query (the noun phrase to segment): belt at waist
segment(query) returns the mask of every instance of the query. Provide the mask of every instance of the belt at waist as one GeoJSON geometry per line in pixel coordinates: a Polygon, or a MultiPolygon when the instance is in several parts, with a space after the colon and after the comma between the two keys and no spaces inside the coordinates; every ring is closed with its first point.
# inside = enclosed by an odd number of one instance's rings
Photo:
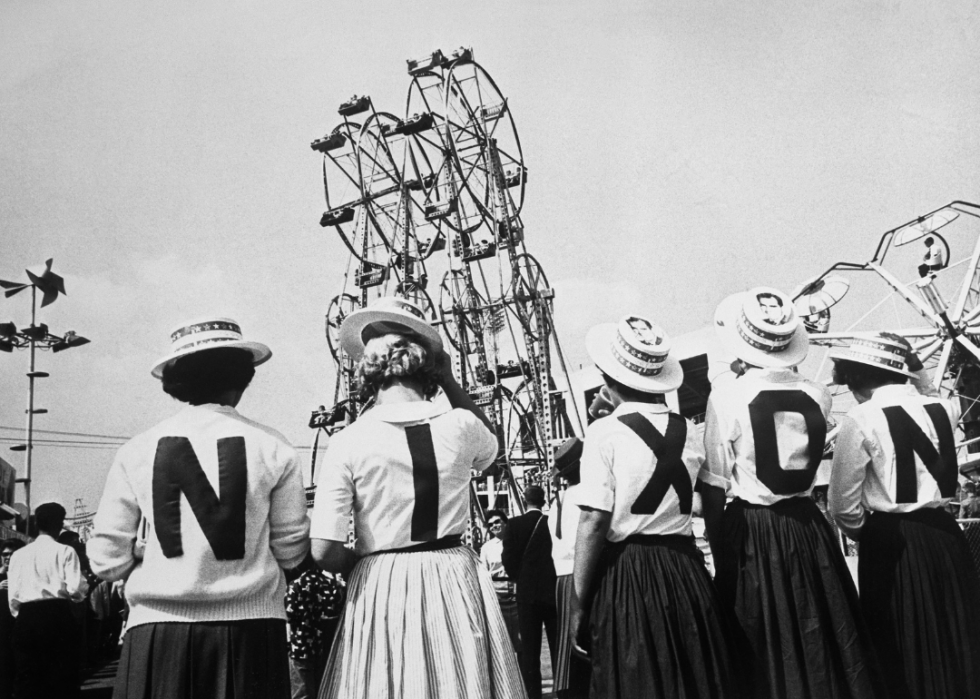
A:
{"type": "Polygon", "coordinates": [[[637,544],[647,546],[685,547],[697,544],[693,535],[674,534],[660,535],[653,535],[635,534],[627,537],[620,542],[615,542],[622,544],[637,544]]]}
{"type": "Polygon", "coordinates": [[[389,553],[408,553],[415,552],[436,551],[454,548],[462,546],[462,539],[461,535],[450,535],[433,541],[425,542],[406,547],[376,551],[368,555],[373,555],[389,553]]]}
{"type": "Polygon", "coordinates": [[[71,602],[69,599],[63,598],[46,598],[21,602],[20,607],[22,609],[29,606],[33,607],[48,606],[66,605],[70,606],[71,602]]]}

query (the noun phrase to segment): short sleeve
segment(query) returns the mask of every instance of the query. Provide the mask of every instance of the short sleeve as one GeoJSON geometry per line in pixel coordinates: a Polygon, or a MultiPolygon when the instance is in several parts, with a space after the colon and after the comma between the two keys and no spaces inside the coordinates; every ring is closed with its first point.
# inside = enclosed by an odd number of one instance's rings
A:
{"type": "Polygon", "coordinates": [[[344,447],[342,435],[338,435],[328,447],[320,471],[311,521],[310,534],[311,538],[347,542],[354,499],[354,489],[352,465],[347,457],[347,451],[344,447]]]}
{"type": "MultiPolygon", "coordinates": [[[[591,435],[587,432],[580,464],[580,485],[566,496],[574,505],[612,513],[615,500],[615,478],[613,472],[613,450],[608,437],[594,430],[591,435]]],[[[603,420],[614,418],[607,417],[603,420]]]]}
{"type": "Polygon", "coordinates": [[[705,459],[697,478],[707,485],[717,487],[727,491],[732,474],[735,459],[735,455],[730,436],[730,431],[723,414],[718,410],[716,405],[720,392],[713,392],[708,401],[705,423],[704,444],[705,459]]]}
{"type": "Polygon", "coordinates": [[[834,518],[842,530],[851,535],[858,533],[865,522],[866,513],[862,503],[863,486],[868,466],[871,462],[871,456],[867,449],[863,432],[854,417],[846,416],[842,421],[840,431],[836,439],[833,464],[828,494],[828,506],[834,518]]]}

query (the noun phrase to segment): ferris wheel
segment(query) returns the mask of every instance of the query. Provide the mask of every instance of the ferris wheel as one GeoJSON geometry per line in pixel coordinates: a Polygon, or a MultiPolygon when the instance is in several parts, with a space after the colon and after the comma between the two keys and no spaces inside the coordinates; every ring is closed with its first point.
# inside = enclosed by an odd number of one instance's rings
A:
{"type": "MultiPolygon", "coordinates": [[[[980,450],[980,256],[980,205],[962,201],[955,201],[887,231],[881,236],[871,260],[862,263],[838,262],[814,279],[802,284],[794,294],[798,311],[804,306],[803,316],[821,322],[818,328],[809,323],[811,345],[826,348],[839,346],[873,331],[887,330],[905,337],[933,376],[934,385],[942,397],[959,401],[961,409],[957,446],[961,461],[980,450]],[[930,267],[922,261],[936,245],[942,261],[930,267]],[[844,330],[827,329],[832,306],[834,317],[843,320],[844,330]]],[[[835,387],[834,412],[841,415],[855,403],[845,388],[835,387]]],[[[829,383],[830,363],[822,355],[817,372],[829,383]]]]}
{"type": "Polygon", "coordinates": [[[344,317],[381,296],[397,294],[419,303],[443,334],[459,380],[494,424],[502,450],[495,471],[508,488],[535,482],[547,485],[556,447],[575,431],[574,417],[581,433],[581,419],[566,413],[562,387],[570,384],[553,322],[553,293],[540,263],[527,251],[521,214],[525,201],[527,170],[511,106],[487,71],[474,60],[472,49],[461,49],[447,56],[439,50],[408,64],[409,83],[404,117],[376,110],[370,97],[353,97],[338,110],[344,121],[310,147],[323,154],[323,180],[327,208],[320,225],[334,228],[351,256],[343,287],[328,303],[325,334],[337,372],[334,408],[315,411],[311,426],[335,431],[354,420],[361,408],[354,397],[352,364],[339,348],[337,334],[344,317]],[[552,354],[560,358],[561,372],[553,371],[552,354]]]}

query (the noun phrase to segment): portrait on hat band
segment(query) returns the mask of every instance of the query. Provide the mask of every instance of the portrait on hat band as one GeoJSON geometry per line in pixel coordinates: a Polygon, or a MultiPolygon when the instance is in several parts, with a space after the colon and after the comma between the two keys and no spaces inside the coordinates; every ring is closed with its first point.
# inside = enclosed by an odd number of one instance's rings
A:
{"type": "Polygon", "coordinates": [[[661,343],[662,339],[654,329],[652,325],[648,320],[634,316],[630,316],[626,320],[627,325],[634,331],[635,335],[639,341],[646,345],[655,346],[661,343]]]}
{"type": "Polygon", "coordinates": [[[784,325],[789,319],[789,314],[784,306],[781,298],[775,294],[764,292],[756,295],[757,301],[765,319],[774,325],[784,325]]]}

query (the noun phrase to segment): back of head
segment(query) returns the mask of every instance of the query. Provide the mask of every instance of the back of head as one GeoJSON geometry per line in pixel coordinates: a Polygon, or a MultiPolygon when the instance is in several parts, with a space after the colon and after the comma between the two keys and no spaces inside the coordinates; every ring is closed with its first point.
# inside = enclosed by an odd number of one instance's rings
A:
{"type": "Polygon", "coordinates": [[[909,380],[905,376],[881,367],[873,366],[864,363],[834,358],[833,379],[837,385],[845,385],[852,391],[875,389],[881,386],[891,384],[905,384],[909,380]]]}
{"type": "Polygon", "coordinates": [[[529,506],[538,507],[543,507],[545,503],[545,492],[542,487],[535,485],[529,485],[524,491],[524,499],[529,506]]]}
{"type": "Polygon", "coordinates": [[[162,375],[162,385],[165,392],[177,400],[194,405],[201,405],[218,402],[218,398],[228,391],[245,391],[255,374],[252,354],[246,350],[235,348],[215,348],[187,355],[164,367],[162,375]]]}
{"type": "Polygon", "coordinates": [[[365,345],[363,355],[357,367],[357,383],[360,400],[367,400],[376,396],[378,391],[388,387],[396,380],[417,382],[426,398],[434,396],[438,388],[435,356],[411,336],[391,333],[369,339],[365,345]]]}
{"type": "Polygon", "coordinates": [[[55,537],[59,534],[64,522],[66,515],[66,511],[64,507],[57,503],[46,503],[37,507],[34,514],[35,518],[36,526],[39,532],[45,533],[55,537]]]}

